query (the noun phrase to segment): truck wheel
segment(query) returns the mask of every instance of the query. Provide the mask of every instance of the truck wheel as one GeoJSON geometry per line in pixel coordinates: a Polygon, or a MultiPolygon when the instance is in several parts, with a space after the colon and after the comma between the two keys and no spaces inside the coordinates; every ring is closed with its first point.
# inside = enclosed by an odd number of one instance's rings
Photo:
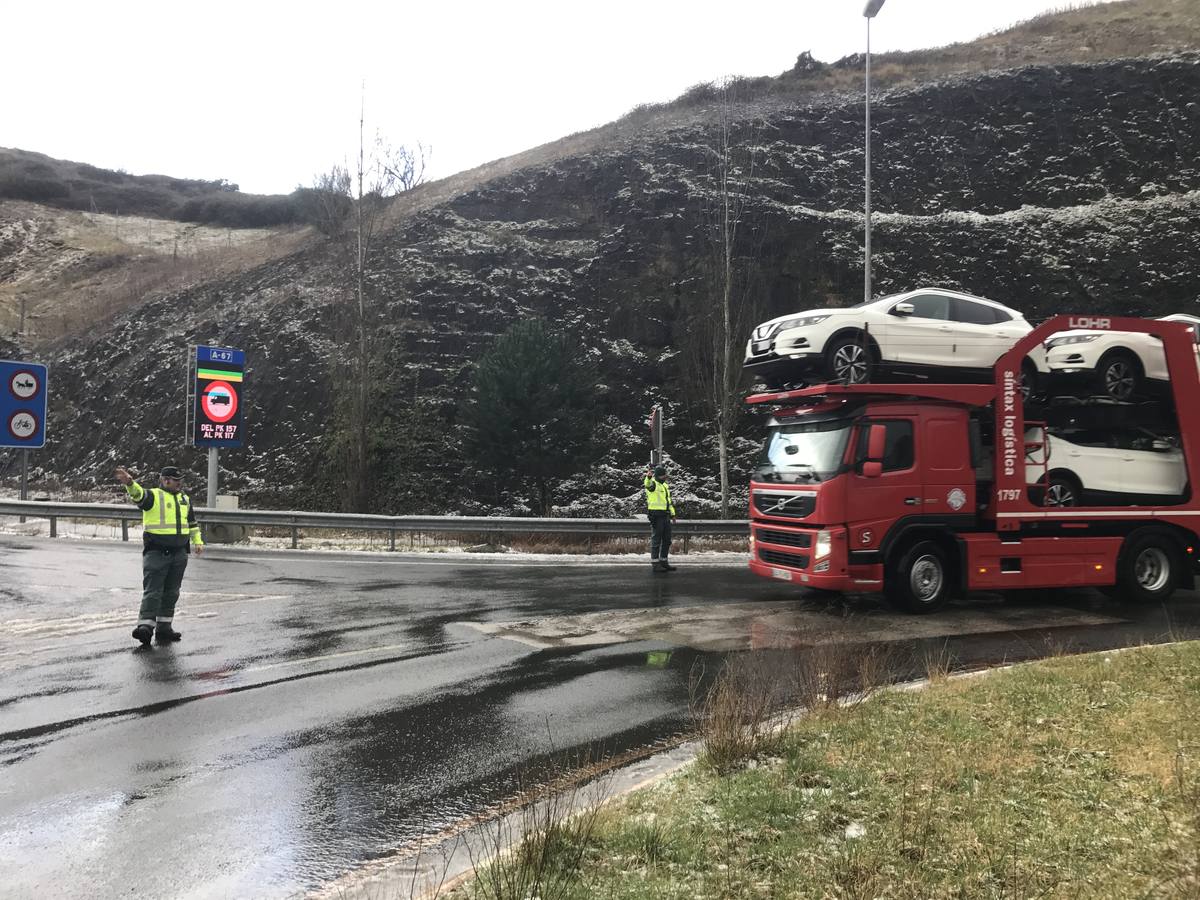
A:
{"type": "Polygon", "coordinates": [[[1128,538],[1117,562],[1117,587],[1119,595],[1139,603],[1156,603],[1164,601],[1172,594],[1176,586],[1180,555],[1176,543],[1168,534],[1157,530],[1140,534],[1135,533],[1128,538]]]}
{"type": "Polygon", "coordinates": [[[950,573],[945,553],[939,545],[930,541],[924,541],[914,544],[902,553],[885,580],[885,591],[890,602],[907,612],[919,614],[930,613],[940,609],[948,601],[950,589],[949,577],[950,573]]]}
{"type": "Polygon", "coordinates": [[[1116,353],[1103,359],[1097,368],[1097,375],[1100,386],[1106,396],[1119,401],[1128,401],[1134,398],[1140,390],[1142,375],[1140,367],[1134,358],[1125,353],[1116,353]]]}
{"type": "Polygon", "coordinates": [[[873,363],[872,354],[864,336],[858,335],[845,335],[834,340],[826,350],[825,365],[827,377],[830,383],[841,384],[861,384],[871,381],[873,363]]]}
{"type": "Polygon", "coordinates": [[[1082,489],[1077,480],[1068,474],[1055,472],[1049,475],[1043,496],[1042,505],[1049,507],[1072,507],[1080,505],[1082,489]]]}

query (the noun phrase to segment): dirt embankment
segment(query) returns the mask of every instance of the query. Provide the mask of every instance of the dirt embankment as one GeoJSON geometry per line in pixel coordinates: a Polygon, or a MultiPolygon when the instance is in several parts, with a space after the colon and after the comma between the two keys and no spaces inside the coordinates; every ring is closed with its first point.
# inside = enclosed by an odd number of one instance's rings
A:
{"type": "Polygon", "coordinates": [[[172,292],[235,271],[243,270],[296,251],[310,239],[310,229],[232,229],[142,217],[62,210],[19,201],[0,201],[0,334],[32,349],[90,330],[125,309],[143,302],[149,295],[172,292]]]}

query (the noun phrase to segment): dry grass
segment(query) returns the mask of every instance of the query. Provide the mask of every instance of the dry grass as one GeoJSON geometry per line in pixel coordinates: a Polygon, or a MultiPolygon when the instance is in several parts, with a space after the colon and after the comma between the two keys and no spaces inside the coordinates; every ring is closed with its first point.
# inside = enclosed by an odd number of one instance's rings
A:
{"type": "Polygon", "coordinates": [[[488,859],[471,860],[476,872],[468,894],[478,900],[524,900],[531,897],[555,900],[578,888],[580,864],[595,832],[605,794],[603,781],[581,787],[570,772],[564,772],[562,779],[540,792],[541,797],[524,805],[518,817],[499,819],[486,828],[485,849],[488,859]]]}
{"type": "Polygon", "coordinates": [[[702,760],[714,773],[727,774],[776,751],[791,720],[802,712],[813,714],[860,703],[879,687],[892,681],[897,670],[895,657],[888,648],[871,645],[830,643],[815,645],[781,657],[770,654],[741,655],[730,658],[709,685],[702,667],[693,671],[689,683],[691,716],[702,743],[702,760]]]}
{"type": "Polygon", "coordinates": [[[693,670],[690,681],[690,711],[703,747],[701,759],[715,773],[724,774],[737,770],[753,759],[770,752],[778,740],[778,731],[771,719],[781,708],[785,696],[783,683],[771,666],[759,656],[735,656],[727,662],[714,680],[706,687],[703,668],[693,670]]]}

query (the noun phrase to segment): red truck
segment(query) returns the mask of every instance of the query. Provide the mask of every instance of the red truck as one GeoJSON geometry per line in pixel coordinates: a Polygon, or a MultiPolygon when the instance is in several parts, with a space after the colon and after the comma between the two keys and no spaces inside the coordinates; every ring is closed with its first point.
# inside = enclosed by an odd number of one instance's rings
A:
{"type": "Polygon", "coordinates": [[[1200,545],[1200,497],[1190,489],[1190,474],[1200,463],[1200,378],[1193,329],[1182,323],[1132,318],[1064,315],[1051,318],[1018,341],[995,365],[993,384],[891,384],[827,385],[749,396],[747,403],[775,405],[763,458],[750,484],[750,570],[762,576],[835,592],[882,592],[891,603],[912,613],[933,612],[964,591],[999,591],[1092,586],[1140,601],[1162,601],[1178,588],[1191,589],[1200,545]],[[1055,469],[1046,434],[1057,424],[1090,419],[1102,429],[1126,419],[1152,425],[1178,443],[1189,480],[1179,497],[1122,505],[1047,507],[1046,477],[1031,480],[1031,469],[1055,469]],[[1021,364],[1029,351],[1057,332],[1080,328],[1147,333],[1161,338],[1170,376],[1170,402],[1156,406],[1052,400],[1036,404],[1021,397],[1021,364]]]}

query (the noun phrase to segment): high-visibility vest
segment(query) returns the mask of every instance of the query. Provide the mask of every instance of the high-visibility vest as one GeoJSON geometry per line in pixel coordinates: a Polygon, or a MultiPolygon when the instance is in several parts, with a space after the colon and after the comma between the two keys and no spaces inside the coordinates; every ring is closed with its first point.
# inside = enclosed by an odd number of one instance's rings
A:
{"type": "Polygon", "coordinates": [[[188,522],[191,505],[189,495],[182,493],[174,494],[161,488],[144,489],[136,482],[132,482],[125,488],[132,502],[139,503],[147,492],[154,496],[154,504],[147,510],[143,510],[143,529],[146,534],[164,536],[177,536],[188,535],[192,544],[202,546],[203,542],[198,524],[192,524],[188,522]]]}
{"type": "Polygon", "coordinates": [[[648,511],[667,511],[673,518],[675,515],[675,509],[671,498],[670,489],[666,482],[660,482],[652,477],[646,477],[644,481],[647,507],[648,511]]]}

